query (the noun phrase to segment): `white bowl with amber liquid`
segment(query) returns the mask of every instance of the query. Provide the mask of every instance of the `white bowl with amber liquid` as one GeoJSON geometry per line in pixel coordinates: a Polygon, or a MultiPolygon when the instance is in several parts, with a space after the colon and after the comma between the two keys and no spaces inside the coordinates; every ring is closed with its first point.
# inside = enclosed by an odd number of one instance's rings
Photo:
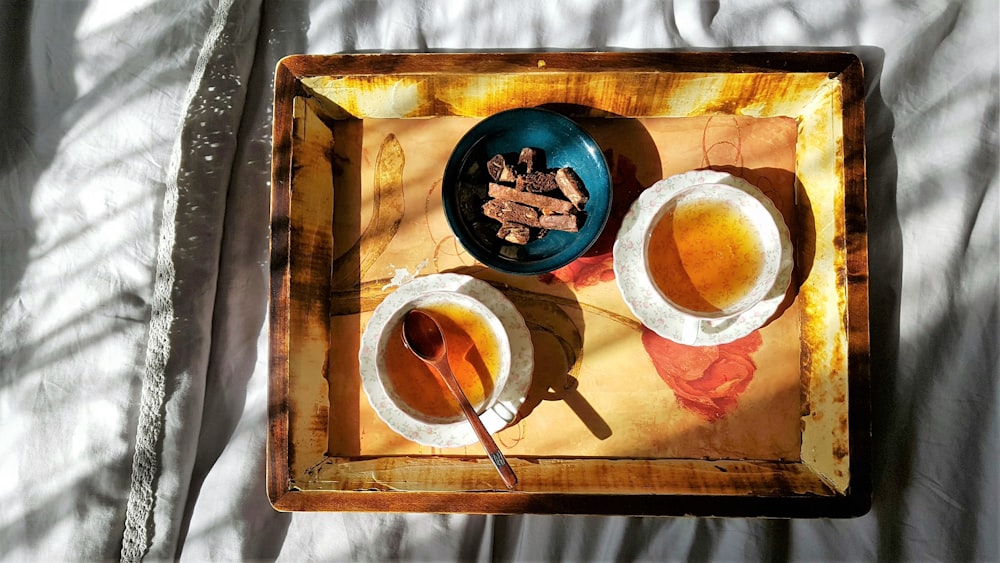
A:
{"type": "Polygon", "coordinates": [[[696,345],[715,345],[738,339],[761,327],[776,311],[784,299],[791,277],[793,254],[788,230],[780,213],[767,196],[742,179],[723,172],[704,170],[676,175],[659,182],[643,192],[625,217],[614,247],[614,265],[617,282],[626,303],[641,322],[661,336],[683,344],[696,345]]]}
{"type": "Polygon", "coordinates": [[[402,344],[402,320],[408,311],[419,308],[435,315],[445,334],[450,365],[464,391],[489,432],[495,433],[512,422],[525,399],[533,370],[533,351],[528,330],[519,312],[501,292],[481,280],[459,274],[437,274],[417,278],[394,291],[374,311],[363,334],[359,351],[362,385],[375,412],[389,427],[405,438],[424,445],[445,448],[476,444],[477,439],[455,399],[441,378],[402,344]]]}

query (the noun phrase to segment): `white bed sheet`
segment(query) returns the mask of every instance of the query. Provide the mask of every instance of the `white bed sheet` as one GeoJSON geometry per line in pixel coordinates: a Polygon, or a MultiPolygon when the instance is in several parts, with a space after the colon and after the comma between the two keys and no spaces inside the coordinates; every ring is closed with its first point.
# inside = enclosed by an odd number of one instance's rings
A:
{"type": "Polygon", "coordinates": [[[1,100],[5,118],[0,134],[0,507],[0,557],[12,561],[113,559],[282,560],[684,560],[791,559],[802,560],[998,560],[998,303],[1000,299],[998,168],[1000,17],[995,0],[830,3],[579,0],[573,2],[235,1],[0,1],[1,100]],[[266,429],[268,229],[271,81],[275,63],[285,54],[488,49],[616,50],[722,47],[789,49],[833,47],[857,52],[865,64],[871,289],[874,505],[869,515],[847,521],[401,514],[281,514],[270,508],[264,490],[264,449],[266,429]]]}

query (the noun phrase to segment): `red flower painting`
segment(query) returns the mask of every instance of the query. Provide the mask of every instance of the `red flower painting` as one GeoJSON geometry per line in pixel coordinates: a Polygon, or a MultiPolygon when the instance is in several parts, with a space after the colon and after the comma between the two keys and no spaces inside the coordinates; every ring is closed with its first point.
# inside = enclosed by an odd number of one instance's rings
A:
{"type": "Polygon", "coordinates": [[[616,278],[613,269],[613,258],[611,253],[594,256],[584,256],[553,272],[542,276],[543,281],[550,283],[557,281],[570,286],[576,291],[603,282],[612,281],[616,278]]]}
{"type": "Polygon", "coordinates": [[[747,388],[757,368],[750,355],[762,346],[761,334],[756,331],[747,336],[730,343],[713,346],[694,347],[679,344],[659,336],[647,328],[642,326],[642,342],[653,363],[658,374],[674,392],[681,405],[709,421],[713,421],[723,418],[737,406],[737,397],[747,388]]]}

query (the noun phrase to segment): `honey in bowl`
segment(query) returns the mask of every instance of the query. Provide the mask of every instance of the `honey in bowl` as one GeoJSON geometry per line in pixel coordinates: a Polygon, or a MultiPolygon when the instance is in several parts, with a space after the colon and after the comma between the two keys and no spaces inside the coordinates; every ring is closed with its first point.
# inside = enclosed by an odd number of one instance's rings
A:
{"type": "MultiPolygon", "coordinates": [[[[419,308],[433,314],[441,327],[448,350],[448,361],[459,383],[473,407],[479,412],[493,394],[501,368],[501,356],[500,343],[488,320],[477,312],[457,301],[447,302],[421,304],[419,308]]],[[[401,408],[420,418],[431,419],[458,419],[463,416],[460,406],[443,380],[425,363],[402,344],[402,314],[391,329],[385,348],[385,365],[388,382],[401,402],[401,408]]]]}
{"type": "Polygon", "coordinates": [[[654,284],[665,297],[680,308],[703,314],[725,314],[739,308],[757,287],[765,265],[764,245],[754,220],[736,204],[723,198],[680,197],[673,207],[667,209],[654,224],[647,243],[647,257],[649,274],[654,284]]]}

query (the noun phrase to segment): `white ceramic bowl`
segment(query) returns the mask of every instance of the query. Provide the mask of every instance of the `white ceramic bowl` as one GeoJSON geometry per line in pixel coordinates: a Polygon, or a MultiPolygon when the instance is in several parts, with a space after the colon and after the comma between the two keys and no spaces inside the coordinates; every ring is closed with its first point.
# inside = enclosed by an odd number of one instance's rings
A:
{"type": "Polygon", "coordinates": [[[533,369],[533,350],[529,332],[519,312],[501,292],[482,280],[459,274],[435,274],[417,278],[403,285],[387,297],[374,311],[362,336],[359,357],[362,385],[375,412],[388,426],[401,435],[420,444],[437,447],[459,447],[475,443],[477,439],[470,425],[460,414],[452,418],[433,418],[419,412],[404,403],[394,389],[387,372],[384,353],[388,339],[394,337],[396,327],[406,313],[412,309],[444,302],[455,303],[480,316],[495,335],[500,346],[500,365],[492,393],[481,407],[480,418],[490,433],[498,432],[514,420],[530,386],[533,369]]]}

